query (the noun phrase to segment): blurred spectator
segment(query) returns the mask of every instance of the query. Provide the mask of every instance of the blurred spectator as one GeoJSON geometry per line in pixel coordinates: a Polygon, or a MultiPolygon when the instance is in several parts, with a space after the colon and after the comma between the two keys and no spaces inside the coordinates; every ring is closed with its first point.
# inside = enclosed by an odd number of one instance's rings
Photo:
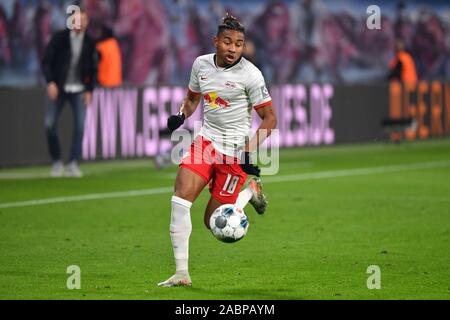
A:
{"type": "Polygon", "coordinates": [[[406,5],[404,1],[399,1],[397,5],[397,16],[394,25],[394,34],[395,38],[403,41],[406,49],[411,50],[411,41],[413,34],[414,26],[406,10],[406,5]]]}
{"type": "Polygon", "coordinates": [[[357,58],[359,54],[356,46],[352,42],[351,35],[347,34],[344,29],[344,24],[339,16],[340,15],[328,14],[322,21],[320,30],[322,39],[318,54],[319,65],[322,73],[324,73],[327,78],[322,78],[327,81],[331,80],[336,82],[340,82],[344,81],[342,70],[346,69],[351,60],[357,58]]]}
{"type": "Polygon", "coordinates": [[[170,78],[172,83],[177,84],[181,84],[187,82],[189,78],[191,63],[187,66],[183,66],[183,51],[188,47],[187,40],[184,33],[185,27],[187,26],[188,14],[188,0],[167,0],[165,4],[165,9],[167,13],[169,28],[170,26],[170,57],[171,61],[170,66],[170,78]]]}
{"type": "Polygon", "coordinates": [[[193,50],[191,51],[192,57],[186,63],[191,65],[195,58],[200,55],[209,53],[210,51],[211,43],[208,32],[207,24],[205,20],[200,16],[198,8],[193,4],[188,8],[188,23],[185,36],[187,36],[188,40],[188,46],[193,50]]]}
{"type": "Polygon", "coordinates": [[[121,54],[118,42],[114,36],[111,28],[103,27],[102,34],[96,45],[96,48],[99,54],[98,75],[98,82],[101,86],[108,87],[114,87],[122,85],[122,67],[121,54]]]}
{"type": "Polygon", "coordinates": [[[245,40],[245,44],[242,56],[244,57],[251,62],[256,66],[259,68],[260,68],[260,64],[257,60],[256,49],[254,41],[250,38],[247,37],[245,40]]]}
{"type": "Polygon", "coordinates": [[[281,1],[271,1],[260,16],[256,18],[252,28],[250,28],[249,36],[253,39],[258,49],[257,53],[261,55],[256,58],[260,61],[264,61],[265,65],[261,71],[270,79],[275,82],[280,83],[293,81],[295,76],[295,67],[299,60],[300,49],[294,39],[291,31],[289,11],[287,4],[281,1]]]}
{"type": "Polygon", "coordinates": [[[7,18],[4,10],[0,5],[0,66],[10,64],[11,60],[11,50],[9,42],[8,29],[7,18]]]}
{"type": "Polygon", "coordinates": [[[405,49],[403,41],[397,40],[395,47],[395,54],[394,58],[390,61],[390,70],[389,79],[413,84],[417,82],[417,74],[415,65],[414,61],[412,57],[405,49]]]}
{"type": "Polygon", "coordinates": [[[118,1],[104,0],[84,0],[83,4],[85,8],[89,13],[90,18],[90,22],[89,29],[97,27],[101,29],[103,25],[108,25],[111,23],[111,19],[117,17],[114,17],[114,11],[118,11],[116,7],[118,1]]]}
{"type": "Polygon", "coordinates": [[[70,103],[73,112],[74,122],[72,145],[69,158],[69,163],[66,169],[66,176],[82,177],[82,174],[77,164],[81,157],[81,150],[84,126],[85,108],[90,104],[96,76],[96,58],[95,41],[85,32],[89,23],[87,12],[82,10],[81,12],[76,12],[71,16],[73,29],[60,31],[53,35],[45,51],[42,67],[48,85],[47,87],[48,101],[45,122],[49,150],[53,163],[51,171],[51,176],[62,176],[64,172],[57,129],[59,116],[66,102],[70,103]]]}
{"type": "Polygon", "coordinates": [[[395,45],[395,36],[391,20],[387,17],[381,16],[381,29],[385,32],[378,32],[378,30],[371,30],[366,27],[365,24],[360,35],[360,39],[358,39],[361,59],[369,66],[380,69],[384,68],[390,62],[395,45]]]}
{"type": "MultiPolygon", "coordinates": [[[[174,0],[168,7],[168,14],[170,14],[172,43],[176,43],[171,48],[173,52],[177,69],[173,69],[175,81],[181,84],[188,80],[190,76],[192,64],[197,56],[208,53],[212,44],[210,40],[209,28],[207,22],[201,17],[194,1],[190,0],[174,0]]],[[[215,21],[215,25],[217,29],[217,22],[215,21]]],[[[218,31],[215,29],[214,34],[218,31]]],[[[209,17],[212,19],[213,15],[209,17]]]]}
{"type": "Polygon", "coordinates": [[[230,11],[226,10],[220,0],[209,0],[208,5],[208,17],[207,15],[208,23],[208,38],[212,37],[210,36],[215,36],[217,32],[217,22],[222,20],[226,13],[227,12],[231,14],[230,11]]]}
{"type": "Polygon", "coordinates": [[[445,34],[438,17],[427,9],[423,8],[419,14],[419,21],[412,42],[412,49],[418,61],[417,69],[421,78],[430,79],[444,77],[445,69],[444,67],[446,55],[445,44],[445,34]]]}
{"type": "Polygon", "coordinates": [[[125,79],[132,85],[153,84],[163,84],[168,82],[170,76],[168,46],[169,48],[169,37],[167,19],[162,6],[158,0],[128,0],[126,1],[120,1],[117,20],[115,21],[114,30],[117,37],[124,40],[127,45],[122,51],[123,55],[125,79]]]}
{"type": "MultiPolygon", "coordinates": [[[[195,57],[211,50],[210,37],[216,33],[216,23],[227,11],[243,18],[248,31],[247,38],[253,40],[257,49],[255,57],[269,82],[320,82],[351,83],[384,81],[396,39],[401,39],[415,60],[418,76],[422,79],[450,80],[450,30],[449,15],[450,3],[437,0],[408,2],[404,0],[391,1],[382,0],[379,4],[383,12],[393,12],[381,15],[381,30],[371,30],[366,27],[367,14],[358,1],[306,0],[281,1],[277,0],[249,1],[231,0],[78,0],[74,2],[84,4],[90,13],[89,34],[97,33],[104,24],[113,29],[121,50],[123,82],[135,85],[160,85],[165,84],[180,85],[189,78],[192,62],[195,57]]],[[[66,0],[0,1],[0,85],[38,85],[38,65],[52,31],[65,26],[65,11],[70,1],[66,0]]]]}
{"type": "Polygon", "coordinates": [[[12,58],[12,63],[14,67],[20,66],[29,62],[26,59],[26,53],[24,49],[24,39],[26,34],[25,30],[26,26],[23,12],[23,8],[20,1],[15,0],[13,7],[13,13],[11,18],[9,22],[9,37],[11,48],[13,53],[12,58]]]}
{"type": "Polygon", "coordinates": [[[298,75],[297,77],[303,81],[312,81],[318,78],[320,74],[320,68],[318,59],[318,53],[321,41],[321,36],[320,32],[321,20],[324,11],[319,2],[315,0],[297,0],[294,3],[290,11],[291,17],[291,24],[295,40],[297,41],[301,51],[301,58],[296,66],[298,75]]]}
{"type": "Polygon", "coordinates": [[[46,44],[49,42],[51,35],[51,22],[50,24],[51,17],[51,13],[49,7],[44,5],[41,5],[36,9],[33,21],[34,29],[35,30],[34,35],[34,41],[39,61],[42,61],[44,54],[46,44]]]}

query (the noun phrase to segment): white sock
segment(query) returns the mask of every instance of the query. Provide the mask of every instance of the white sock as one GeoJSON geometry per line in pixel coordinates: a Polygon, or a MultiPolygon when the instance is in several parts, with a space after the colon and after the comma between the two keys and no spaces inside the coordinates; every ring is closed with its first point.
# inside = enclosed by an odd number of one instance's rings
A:
{"type": "Polygon", "coordinates": [[[192,203],[186,200],[176,196],[172,196],[171,224],[170,225],[170,234],[176,265],[176,273],[188,273],[188,261],[189,243],[189,239],[192,229],[190,210],[192,203]]]}
{"type": "Polygon", "coordinates": [[[248,187],[239,193],[239,194],[235,204],[236,207],[242,210],[247,204],[251,198],[252,198],[253,194],[249,187],[248,187]]]}

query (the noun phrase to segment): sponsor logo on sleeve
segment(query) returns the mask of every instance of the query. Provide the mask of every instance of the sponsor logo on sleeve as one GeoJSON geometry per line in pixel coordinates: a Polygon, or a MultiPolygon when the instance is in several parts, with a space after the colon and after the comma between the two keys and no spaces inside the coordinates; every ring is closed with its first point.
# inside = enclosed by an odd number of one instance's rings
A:
{"type": "Polygon", "coordinates": [[[267,86],[262,86],[260,87],[261,93],[263,98],[268,98],[270,96],[267,88],[265,87],[267,86]]]}

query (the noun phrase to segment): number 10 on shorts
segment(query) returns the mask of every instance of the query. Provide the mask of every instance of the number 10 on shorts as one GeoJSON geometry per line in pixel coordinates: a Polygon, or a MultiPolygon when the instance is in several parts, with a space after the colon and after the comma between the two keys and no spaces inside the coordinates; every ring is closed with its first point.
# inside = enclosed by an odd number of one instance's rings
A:
{"type": "Polygon", "coordinates": [[[226,181],[223,187],[222,191],[224,191],[230,194],[233,194],[239,181],[239,176],[234,176],[228,173],[226,181]]]}

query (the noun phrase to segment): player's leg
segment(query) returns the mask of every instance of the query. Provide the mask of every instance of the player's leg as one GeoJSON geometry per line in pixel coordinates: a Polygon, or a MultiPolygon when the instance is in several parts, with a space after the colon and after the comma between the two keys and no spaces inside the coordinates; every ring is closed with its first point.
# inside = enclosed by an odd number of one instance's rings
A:
{"type": "Polygon", "coordinates": [[[210,188],[211,197],[206,208],[204,216],[204,223],[207,228],[210,229],[209,222],[211,216],[215,209],[224,204],[236,204],[237,200],[242,192],[249,193],[248,191],[243,191],[240,193],[239,191],[246,181],[247,175],[237,163],[227,162],[226,156],[221,164],[214,164],[213,169],[213,173],[210,188]]]}
{"type": "MultiPolygon", "coordinates": [[[[234,203],[238,208],[242,209],[246,206],[248,202],[254,207],[258,214],[263,214],[267,207],[268,203],[267,199],[262,190],[261,179],[252,176],[249,180],[246,188],[240,192],[239,191],[245,182],[247,175],[237,163],[232,163],[228,162],[223,164],[216,164],[214,167],[214,175],[210,191],[213,197],[223,203],[234,203]]],[[[206,224],[209,220],[209,218],[212,212],[206,211],[204,220],[206,224]]]]}
{"type": "Polygon", "coordinates": [[[84,125],[86,113],[86,107],[83,101],[83,93],[70,93],[67,95],[72,109],[73,117],[73,123],[72,144],[71,146],[68,164],[66,168],[66,176],[73,177],[82,177],[83,175],[79,167],[78,162],[81,158],[82,148],[82,144],[84,129],[84,125]]]}
{"type": "Polygon", "coordinates": [[[235,206],[242,209],[246,206],[248,202],[253,206],[258,214],[264,214],[268,204],[267,198],[266,197],[262,190],[262,185],[260,179],[256,177],[251,177],[247,184],[247,188],[240,192],[237,200],[235,206]]]}
{"type": "MultiPolygon", "coordinates": [[[[251,177],[248,182],[248,186],[242,190],[239,194],[235,203],[235,206],[243,210],[245,206],[249,203],[253,206],[258,214],[264,214],[268,204],[267,198],[266,197],[262,190],[261,182],[259,178],[251,177]]],[[[204,218],[204,222],[205,226],[209,229],[209,220],[211,216],[215,209],[225,203],[223,203],[212,197],[211,197],[206,208],[204,218]]]]}
{"type": "Polygon", "coordinates": [[[190,214],[190,207],[206,185],[210,181],[212,172],[212,165],[208,155],[205,151],[210,143],[199,137],[191,144],[189,152],[184,155],[175,183],[175,188],[172,203],[170,233],[176,265],[176,274],[166,281],[159,284],[161,286],[190,285],[191,281],[188,272],[188,249],[189,239],[192,228],[190,214]]]}
{"type": "Polygon", "coordinates": [[[211,197],[209,201],[205,210],[204,217],[204,223],[206,227],[206,228],[210,229],[210,226],[209,221],[212,214],[217,208],[224,204],[213,197],[211,197]]]}
{"type": "MultiPolygon", "coordinates": [[[[247,187],[238,193],[233,203],[240,209],[244,209],[248,202],[254,207],[258,214],[263,214],[265,211],[268,204],[267,199],[262,190],[262,186],[260,178],[252,177],[248,180],[247,187]]],[[[227,175],[227,180],[225,180],[225,184],[223,190],[221,190],[221,194],[232,191],[240,190],[246,179],[247,175],[235,159],[232,162],[229,157],[225,157],[226,164],[218,168],[218,172],[223,171],[221,176],[227,175]]]]}
{"type": "Polygon", "coordinates": [[[50,155],[52,159],[51,177],[58,177],[62,176],[64,172],[64,168],[63,164],[61,160],[61,152],[58,134],[58,120],[61,112],[64,106],[66,98],[64,92],[60,92],[55,100],[48,99],[46,107],[45,121],[45,125],[48,147],[50,155]]]}
{"type": "Polygon", "coordinates": [[[174,191],[174,196],[184,199],[193,203],[207,184],[205,178],[188,168],[184,167],[180,167],[176,177],[174,191]]]}
{"type": "Polygon", "coordinates": [[[245,209],[244,208],[253,196],[253,193],[249,187],[246,187],[240,192],[235,204],[235,206],[241,209],[245,209]]]}
{"type": "Polygon", "coordinates": [[[188,270],[189,244],[189,239],[192,229],[190,210],[192,204],[201,192],[207,183],[204,178],[190,169],[181,166],[178,172],[175,184],[175,189],[171,201],[171,213],[170,234],[176,266],[176,271],[175,275],[165,281],[158,284],[158,286],[168,287],[173,286],[187,286],[191,285],[191,281],[188,270]]]}

